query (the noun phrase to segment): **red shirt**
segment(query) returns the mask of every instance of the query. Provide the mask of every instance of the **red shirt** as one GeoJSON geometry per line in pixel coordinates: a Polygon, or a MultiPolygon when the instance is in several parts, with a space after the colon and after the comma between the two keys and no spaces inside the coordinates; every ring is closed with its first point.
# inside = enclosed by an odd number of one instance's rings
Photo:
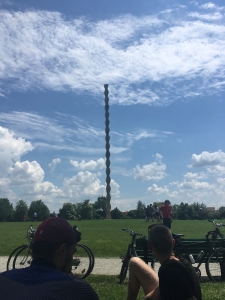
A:
{"type": "Polygon", "coordinates": [[[167,205],[162,205],[161,208],[162,214],[164,219],[165,218],[171,218],[172,212],[172,207],[171,205],[165,206],[167,205]]]}

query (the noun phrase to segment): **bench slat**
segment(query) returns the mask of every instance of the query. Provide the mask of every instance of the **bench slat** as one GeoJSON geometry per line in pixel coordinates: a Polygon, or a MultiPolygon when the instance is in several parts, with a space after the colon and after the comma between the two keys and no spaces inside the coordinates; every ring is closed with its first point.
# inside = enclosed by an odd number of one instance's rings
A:
{"type": "MultiPolygon", "coordinates": [[[[183,246],[175,245],[174,249],[175,253],[176,251],[181,254],[184,258],[189,259],[188,256],[190,254],[194,255],[193,256],[195,260],[200,251],[204,251],[205,254],[209,254],[211,252],[211,248],[210,244],[205,240],[207,239],[186,239],[182,238],[180,239],[181,241],[183,246]]],[[[136,241],[136,251],[137,255],[147,263],[152,261],[153,257],[152,253],[148,248],[148,243],[146,239],[141,238],[137,238],[136,241]]],[[[212,242],[215,248],[225,247],[225,239],[218,239],[213,241],[212,242]]],[[[213,257],[212,258],[212,262],[217,258],[213,257]]]]}

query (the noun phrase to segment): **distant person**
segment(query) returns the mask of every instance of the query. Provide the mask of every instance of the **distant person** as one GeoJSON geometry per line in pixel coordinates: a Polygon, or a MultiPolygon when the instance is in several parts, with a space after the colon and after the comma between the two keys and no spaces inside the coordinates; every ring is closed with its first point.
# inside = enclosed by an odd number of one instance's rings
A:
{"type": "Polygon", "coordinates": [[[160,208],[160,212],[162,216],[163,221],[163,225],[167,226],[170,230],[171,226],[172,218],[172,208],[171,204],[169,200],[165,200],[165,202],[160,208]]]}
{"type": "Polygon", "coordinates": [[[159,209],[155,204],[154,209],[154,216],[157,221],[158,224],[160,221],[160,216],[159,209]]]}
{"type": "Polygon", "coordinates": [[[23,216],[23,220],[25,223],[26,219],[26,215],[23,216]]]}
{"type": "Polygon", "coordinates": [[[150,207],[151,206],[147,205],[146,210],[146,217],[145,218],[146,222],[149,222],[150,216],[150,207]]]}
{"type": "Polygon", "coordinates": [[[38,213],[34,212],[33,219],[33,221],[36,221],[37,219],[37,214],[38,213]]]}
{"type": "Polygon", "coordinates": [[[49,300],[63,299],[70,300],[99,300],[98,296],[92,287],[85,281],[78,278],[74,275],[71,272],[74,251],[76,253],[76,241],[75,232],[67,221],[61,218],[56,218],[52,217],[47,219],[39,225],[35,233],[32,249],[32,255],[33,259],[29,267],[7,271],[0,274],[0,299],[5,300],[34,300],[32,299],[49,300]]]}
{"type": "Polygon", "coordinates": [[[127,296],[127,300],[136,300],[139,292],[140,287],[142,287],[145,295],[145,300],[202,300],[201,290],[198,278],[194,268],[192,266],[187,260],[176,258],[173,253],[173,248],[175,241],[173,240],[171,231],[166,226],[155,224],[149,227],[149,247],[155,257],[157,258],[161,265],[158,272],[158,277],[153,269],[148,266],[143,260],[137,257],[131,258],[129,265],[129,278],[127,296]]]}
{"type": "Polygon", "coordinates": [[[151,203],[149,207],[150,213],[150,217],[152,220],[153,223],[154,221],[154,208],[151,203]]]}

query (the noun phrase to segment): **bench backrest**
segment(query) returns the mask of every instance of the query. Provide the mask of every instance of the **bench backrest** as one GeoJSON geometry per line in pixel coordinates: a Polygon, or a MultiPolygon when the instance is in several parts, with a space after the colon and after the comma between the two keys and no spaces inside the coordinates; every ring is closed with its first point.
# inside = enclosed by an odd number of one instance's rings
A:
{"type": "MultiPolygon", "coordinates": [[[[174,251],[175,253],[180,254],[185,258],[188,259],[188,254],[192,254],[195,260],[200,251],[204,251],[205,254],[209,254],[212,250],[210,246],[209,242],[206,241],[206,239],[187,239],[181,238],[182,246],[176,245],[175,244],[174,251]]],[[[153,254],[152,253],[148,248],[148,243],[146,239],[142,238],[137,238],[136,241],[136,250],[137,256],[144,260],[146,263],[151,262],[153,258],[153,254]]],[[[225,247],[225,239],[218,239],[213,241],[214,247],[215,248],[225,247]]]]}

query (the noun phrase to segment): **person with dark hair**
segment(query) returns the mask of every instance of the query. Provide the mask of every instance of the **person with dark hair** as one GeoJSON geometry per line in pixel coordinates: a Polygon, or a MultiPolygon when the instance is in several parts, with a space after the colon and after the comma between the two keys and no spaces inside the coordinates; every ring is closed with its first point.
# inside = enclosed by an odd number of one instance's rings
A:
{"type": "Polygon", "coordinates": [[[160,211],[163,219],[163,225],[167,226],[170,230],[171,229],[172,215],[172,208],[171,204],[169,200],[165,200],[165,203],[160,207],[160,211]]]}
{"type": "Polygon", "coordinates": [[[76,252],[76,245],[77,241],[74,229],[70,225],[65,219],[52,217],[54,218],[49,218],[40,224],[35,233],[32,249],[32,257],[33,259],[29,267],[7,271],[0,274],[0,298],[9,300],[36,299],[44,299],[48,300],[59,299],[71,299],[84,300],[88,299],[99,300],[98,296],[92,287],[86,282],[76,277],[71,272],[73,256],[74,252],[76,252]]]}
{"type": "Polygon", "coordinates": [[[151,206],[147,205],[146,212],[146,217],[145,218],[146,222],[149,222],[150,216],[150,207],[151,206]]]}
{"type": "Polygon", "coordinates": [[[140,287],[142,287],[145,294],[145,300],[202,300],[201,289],[197,275],[193,267],[187,260],[176,258],[173,253],[173,248],[175,241],[173,240],[171,231],[166,226],[155,224],[149,227],[149,247],[156,258],[157,258],[161,265],[158,272],[158,277],[153,269],[150,268],[144,261],[137,257],[131,258],[129,265],[129,280],[128,285],[127,300],[136,300],[137,298],[140,287]]]}
{"type": "Polygon", "coordinates": [[[153,223],[154,221],[154,208],[152,204],[150,204],[149,209],[150,213],[150,217],[152,220],[153,223]]]}

